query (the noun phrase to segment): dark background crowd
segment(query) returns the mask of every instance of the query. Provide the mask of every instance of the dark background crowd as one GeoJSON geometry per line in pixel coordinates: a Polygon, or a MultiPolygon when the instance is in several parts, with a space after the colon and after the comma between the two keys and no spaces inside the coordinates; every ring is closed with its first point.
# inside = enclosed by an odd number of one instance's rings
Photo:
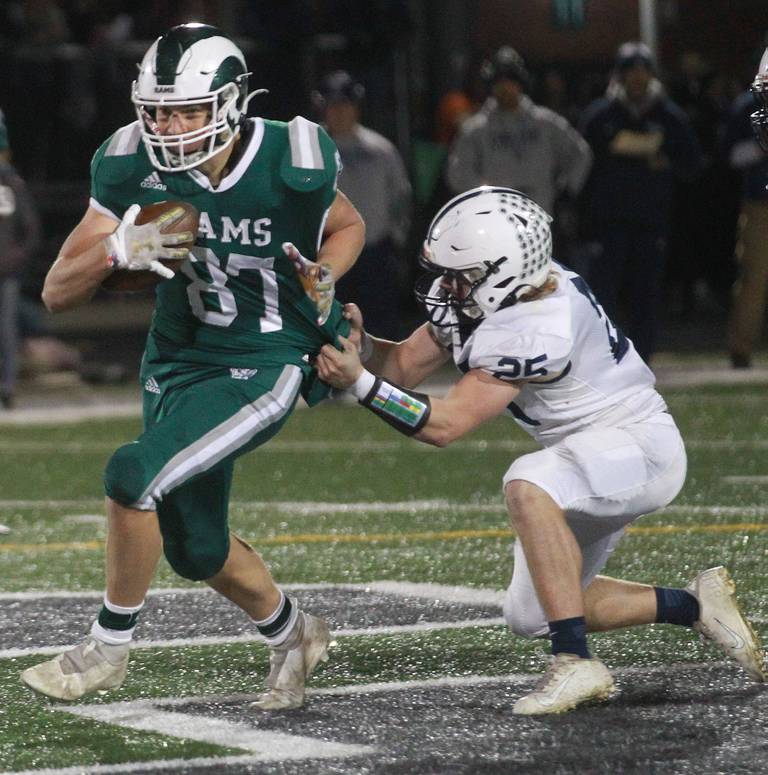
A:
{"type": "Polygon", "coordinates": [[[369,240],[357,274],[341,290],[367,307],[382,301],[381,282],[371,294],[365,279],[383,270],[389,281],[385,304],[371,312],[373,331],[392,337],[405,333],[420,317],[410,292],[420,244],[433,211],[461,188],[485,183],[513,186],[538,197],[555,216],[556,258],[588,276],[609,309],[629,331],[648,360],[655,351],[690,346],[725,350],[735,368],[748,367],[761,344],[767,275],[739,298],[738,273],[745,250],[759,253],[754,266],[768,265],[756,233],[765,217],[767,171],[749,136],[750,97],[746,92],[766,42],[765,2],[676,0],[254,0],[5,0],[0,6],[0,98],[13,165],[32,193],[42,224],[42,239],[16,274],[20,279],[29,330],[46,328],[45,314],[29,314],[59,245],[87,204],[89,159],[98,145],[118,127],[136,119],[128,94],[138,62],[151,41],[173,24],[196,20],[218,25],[243,48],[252,72],[251,86],[270,89],[251,103],[250,113],[285,121],[300,113],[325,124],[339,146],[345,167],[339,186],[352,196],[369,222],[369,240]],[[532,151],[529,140],[540,124],[549,144],[532,151]],[[744,315],[732,317],[734,292],[744,315]],[[381,186],[365,186],[372,173],[381,186]]]}

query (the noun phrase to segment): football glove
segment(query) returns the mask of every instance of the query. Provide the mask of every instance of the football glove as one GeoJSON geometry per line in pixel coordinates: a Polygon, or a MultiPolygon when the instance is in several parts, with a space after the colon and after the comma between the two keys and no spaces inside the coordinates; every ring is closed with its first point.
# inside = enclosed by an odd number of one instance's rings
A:
{"type": "Polygon", "coordinates": [[[188,249],[173,247],[181,243],[190,242],[195,238],[190,232],[163,233],[162,229],[172,225],[185,216],[182,207],[169,210],[148,223],[140,225],[134,224],[141,209],[138,204],[133,204],[125,213],[115,232],[105,240],[110,265],[115,269],[123,269],[133,271],[149,270],[165,278],[174,277],[174,272],[162,264],[159,259],[185,259],[189,253],[188,249]]]}
{"type": "Polygon", "coordinates": [[[327,320],[330,314],[335,293],[335,284],[330,267],[325,264],[319,264],[304,257],[292,243],[286,241],[282,246],[286,255],[293,264],[306,293],[316,306],[318,312],[317,325],[323,325],[327,320]]]}

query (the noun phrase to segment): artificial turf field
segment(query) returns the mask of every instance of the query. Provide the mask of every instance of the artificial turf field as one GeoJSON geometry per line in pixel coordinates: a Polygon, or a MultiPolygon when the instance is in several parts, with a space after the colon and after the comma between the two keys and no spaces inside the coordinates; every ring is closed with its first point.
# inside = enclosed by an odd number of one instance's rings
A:
{"type": "MultiPolygon", "coordinates": [[[[266,671],[267,652],[237,609],[161,567],[140,624],[129,676],[121,689],[65,707],[34,695],[19,683],[18,671],[82,637],[100,603],[103,531],[100,473],[112,449],[137,435],[139,420],[94,421],[53,426],[0,427],[0,521],[13,529],[0,539],[0,770],[66,772],[489,773],[756,773],[768,771],[768,695],[689,631],[665,625],[591,636],[592,650],[615,670],[621,693],[607,704],[544,720],[514,718],[510,706],[545,666],[546,644],[513,638],[500,623],[500,601],[511,574],[510,536],[501,502],[500,478],[514,456],[536,448],[511,420],[501,418],[448,449],[437,450],[403,438],[364,411],[349,404],[332,403],[295,413],[278,439],[238,462],[231,514],[232,527],[260,549],[279,581],[292,586],[302,605],[327,617],[338,638],[331,660],[317,671],[304,710],[261,715],[247,708],[266,671]]],[[[765,640],[768,633],[768,385],[668,389],[663,392],[683,432],[690,458],[686,487],[671,507],[637,521],[612,557],[605,572],[627,579],[682,586],[700,569],[724,563],[736,579],[740,600],[765,640]]]]}

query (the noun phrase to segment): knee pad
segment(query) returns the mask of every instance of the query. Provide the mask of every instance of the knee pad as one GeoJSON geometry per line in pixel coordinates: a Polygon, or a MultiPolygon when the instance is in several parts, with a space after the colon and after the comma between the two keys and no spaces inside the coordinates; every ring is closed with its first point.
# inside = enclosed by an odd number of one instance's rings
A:
{"type": "Polygon", "coordinates": [[[503,606],[503,615],[510,630],[516,635],[531,639],[548,634],[548,622],[536,600],[527,600],[510,586],[507,592],[503,606]]]}
{"type": "Polygon", "coordinates": [[[149,479],[151,475],[145,462],[141,443],[132,443],[120,447],[112,456],[108,462],[103,475],[106,495],[121,505],[127,507],[136,508],[149,485],[149,479]]]}
{"type": "Polygon", "coordinates": [[[226,562],[229,547],[227,542],[217,543],[194,541],[191,537],[181,541],[169,540],[164,540],[164,553],[167,560],[174,571],[183,578],[194,581],[202,581],[210,578],[218,573],[226,562]]]}

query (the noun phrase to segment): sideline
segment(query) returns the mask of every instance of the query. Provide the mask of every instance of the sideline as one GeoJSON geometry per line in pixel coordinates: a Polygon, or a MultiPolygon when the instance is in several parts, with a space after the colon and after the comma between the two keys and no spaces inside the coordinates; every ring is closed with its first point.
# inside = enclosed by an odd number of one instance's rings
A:
{"type": "MultiPolygon", "coordinates": [[[[52,400],[56,402],[56,406],[23,406],[8,412],[0,412],[0,425],[27,425],[75,423],[87,420],[141,417],[141,400],[138,385],[133,397],[105,396],[89,385],[87,397],[78,394],[78,386],[73,386],[71,399],[57,394],[52,400]]],[[[768,384],[768,367],[760,365],[750,369],[738,370],[731,369],[724,356],[710,356],[692,363],[684,358],[676,359],[675,353],[658,353],[659,362],[654,368],[658,387],[662,392],[666,388],[763,384],[768,384]]],[[[444,395],[454,382],[449,368],[424,382],[423,390],[434,395],[444,395]]],[[[337,400],[351,403],[354,399],[343,397],[337,400]]],[[[300,400],[296,409],[306,408],[306,404],[300,400]]]]}

